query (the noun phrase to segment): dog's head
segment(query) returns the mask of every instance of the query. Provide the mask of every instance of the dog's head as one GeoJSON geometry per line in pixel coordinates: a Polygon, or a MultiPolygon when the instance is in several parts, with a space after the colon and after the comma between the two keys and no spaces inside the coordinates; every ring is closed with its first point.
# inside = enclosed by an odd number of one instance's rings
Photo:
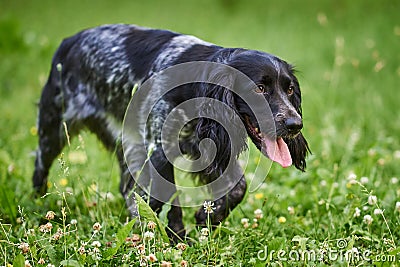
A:
{"type": "Polygon", "coordinates": [[[258,94],[266,99],[269,104],[274,122],[276,134],[272,135],[267,133],[262,133],[256,118],[245,102],[240,98],[235,98],[235,103],[238,111],[245,124],[248,134],[256,146],[267,156],[272,160],[277,162],[285,168],[293,164],[303,172],[306,166],[305,158],[309,150],[308,144],[301,132],[303,125],[301,103],[301,93],[299,83],[294,73],[294,68],[284,61],[274,56],[260,52],[247,50],[233,56],[229,64],[246,75],[254,82],[256,86],[253,90],[258,94]]]}
{"type": "MultiPolygon", "coordinates": [[[[303,125],[301,103],[301,95],[299,83],[294,73],[294,68],[284,61],[272,55],[257,51],[238,49],[233,49],[221,54],[219,60],[239,71],[244,74],[253,81],[253,86],[239,89],[255,92],[259,97],[263,97],[268,102],[274,122],[275,133],[261,131],[253,109],[238,95],[227,89],[220,86],[209,88],[213,93],[217,92],[224,98],[218,97],[229,106],[235,109],[245,126],[248,135],[256,146],[263,154],[284,167],[287,167],[293,164],[297,168],[304,171],[306,166],[305,158],[309,150],[307,142],[301,132],[303,125]]],[[[235,83],[235,77],[231,83],[235,83]]]]}

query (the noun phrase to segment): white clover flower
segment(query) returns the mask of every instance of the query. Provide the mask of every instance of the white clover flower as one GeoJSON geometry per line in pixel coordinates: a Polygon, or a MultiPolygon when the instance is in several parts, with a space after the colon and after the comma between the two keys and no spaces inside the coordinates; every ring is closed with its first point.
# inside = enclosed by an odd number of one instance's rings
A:
{"type": "Polygon", "coordinates": [[[101,247],[101,243],[98,241],[93,241],[92,243],[92,247],[93,246],[98,248],[101,247]]]}
{"type": "Polygon", "coordinates": [[[369,182],[369,178],[364,176],[360,178],[361,185],[362,184],[367,184],[369,182]]]}
{"type": "Polygon", "coordinates": [[[397,184],[398,182],[398,178],[396,177],[392,177],[390,181],[392,184],[397,184]]]}
{"type": "Polygon", "coordinates": [[[377,204],[377,197],[374,195],[370,195],[368,198],[368,204],[372,206],[376,204],[377,204]]]}
{"type": "Polygon", "coordinates": [[[137,248],[138,253],[143,255],[145,252],[145,246],[143,244],[139,244],[136,248],[137,248]]]}
{"type": "Polygon", "coordinates": [[[92,251],[92,258],[95,260],[100,260],[101,258],[101,254],[99,248],[95,247],[94,247],[92,251]]]}
{"type": "Polygon", "coordinates": [[[242,218],[241,220],[241,224],[244,224],[249,222],[249,219],[247,218],[242,218]]]}
{"type": "Polygon", "coordinates": [[[71,225],[76,225],[77,224],[77,220],[76,219],[72,219],[70,222],[71,225]]]}
{"type": "Polygon", "coordinates": [[[374,209],[374,215],[378,215],[383,214],[383,211],[380,209],[374,209]]]}
{"type": "Polygon", "coordinates": [[[250,226],[249,221],[249,219],[247,218],[242,218],[241,220],[241,224],[242,224],[244,228],[248,228],[250,226]]]}
{"type": "Polygon", "coordinates": [[[146,258],[151,262],[156,262],[157,261],[157,257],[153,254],[148,254],[150,255],[146,258]]]}
{"type": "Polygon", "coordinates": [[[35,236],[35,229],[32,228],[27,230],[27,235],[34,236],[35,236]]]}
{"type": "Polygon", "coordinates": [[[53,227],[51,223],[49,222],[45,224],[45,227],[49,230],[51,230],[53,227]]]}
{"type": "Polygon", "coordinates": [[[53,220],[55,216],[55,212],[51,211],[48,211],[45,216],[46,219],[49,220],[53,220]]]}
{"type": "Polygon", "coordinates": [[[18,248],[21,249],[22,253],[25,254],[29,251],[29,244],[25,242],[23,242],[19,244],[18,248]]]}
{"type": "Polygon", "coordinates": [[[156,223],[152,221],[150,221],[147,223],[147,227],[151,230],[154,230],[156,227],[156,223]]]}
{"type": "Polygon", "coordinates": [[[83,245],[79,247],[78,252],[80,255],[84,255],[86,252],[86,250],[84,246],[83,245]]]}
{"type": "Polygon", "coordinates": [[[292,215],[296,212],[295,211],[294,207],[290,206],[287,208],[287,209],[290,215],[292,215]]]}
{"type": "Polygon", "coordinates": [[[187,245],[183,243],[178,243],[176,246],[178,249],[184,251],[187,247],[187,245]]]}
{"type": "Polygon", "coordinates": [[[100,231],[102,227],[100,223],[98,222],[97,222],[93,225],[93,229],[96,233],[100,231]]]}
{"type": "Polygon", "coordinates": [[[201,235],[206,236],[210,235],[209,234],[209,229],[207,228],[202,228],[201,231],[201,235]]]}
{"type": "Polygon", "coordinates": [[[213,213],[216,208],[214,207],[214,203],[210,201],[205,201],[203,205],[205,213],[209,214],[213,213]]]}
{"type": "Polygon", "coordinates": [[[146,231],[143,236],[144,239],[146,240],[150,240],[154,238],[154,233],[149,231],[146,231]]]}
{"type": "Polygon", "coordinates": [[[63,235],[62,232],[57,231],[53,236],[52,238],[57,241],[57,240],[61,239],[62,235],[63,235]]]}
{"type": "Polygon", "coordinates": [[[206,241],[207,241],[207,236],[201,235],[200,234],[199,241],[201,243],[202,243],[206,241]]]}
{"type": "Polygon", "coordinates": [[[400,201],[396,202],[395,206],[397,211],[400,212],[400,201]]]}
{"type": "Polygon", "coordinates": [[[357,207],[356,206],[355,211],[353,217],[359,217],[361,214],[361,210],[357,207]]]}
{"type": "Polygon", "coordinates": [[[172,267],[173,266],[171,262],[166,261],[162,261],[160,265],[162,267],[172,267]]]}
{"type": "Polygon", "coordinates": [[[254,212],[255,218],[258,220],[262,218],[263,218],[263,211],[260,209],[256,209],[254,212]]]}
{"type": "Polygon", "coordinates": [[[346,178],[349,180],[356,180],[357,176],[355,173],[350,173],[348,177],[346,178]]]}
{"type": "Polygon", "coordinates": [[[369,215],[365,215],[363,219],[363,222],[367,224],[368,225],[372,224],[373,220],[373,218],[369,215]]]}

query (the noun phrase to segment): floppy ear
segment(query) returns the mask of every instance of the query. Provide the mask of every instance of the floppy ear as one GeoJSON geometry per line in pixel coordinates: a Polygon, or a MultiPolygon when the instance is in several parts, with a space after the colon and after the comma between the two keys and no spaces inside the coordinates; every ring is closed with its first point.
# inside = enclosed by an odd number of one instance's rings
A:
{"type": "Polygon", "coordinates": [[[306,167],[306,163],[305,159],[308,153],[311,153],[310,149],[306,140],[302,134],[303,133],[299,133],[295,138],[285,139],[286,144],[287,143],[292,159],[294,166],[298,169],[304,172],[306,167]]]}
{"type": "MultiPolygon", "coordinates": [[[[287,143],[292,159],[293,163],[298,170],[305,171],[306,163],[305,159],[308,153],[312,153],[310,149],[307,142],[302,133],[299,133],[295,138],[285,139],[286,144],[287,143]]],[[[289,65],[289,69],[293,77],[297,87],[297,89],[294,96],[291,100],[291,102],[294,107],[299,115],[302,116],[301,99],[301,93],[299,84],[297,79],[294,74],[295,72],[293,65],[289,65]]]]}
{"type": "Polygon", "coordinates": [[[213,174],[221,175],[228,165],[231,155],[237,157],[246,147],[246,133],[243,126],[239,125],[241,122],[237,113],[235,105],[234,94],[229,88],[233,89],[234,83],[234,75],[225,71],[217,70],[210,74],[210,83],[201,83],[196,97],[203,97],[209,99],[213,99],[213,102],[205,100],[201,100],[198,108],[199,112],[199,116],[198,123],[196,127],[196,136],[199,141],[205,138],[211,139],[215,145],[217,151],[214,159],[208,159],[211,164],[204,170],[205,174],[213,174]],[[230,129],[235,129],[235,131],[227,131],[226,126],[229,126],[230,129]],[[214,100],[221,102],[216,104],[214,100]]]}

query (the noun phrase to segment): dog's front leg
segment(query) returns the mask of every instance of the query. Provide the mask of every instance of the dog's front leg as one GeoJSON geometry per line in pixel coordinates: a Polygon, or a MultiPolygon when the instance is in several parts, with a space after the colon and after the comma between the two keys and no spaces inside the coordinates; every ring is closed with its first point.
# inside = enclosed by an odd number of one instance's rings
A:
{"type": "Polygon", "coordinates": [[[233,182],[225,179],[229,179],[229,176],[234,177],[240,177],[232,189],[223,196],[214,201],[214,208],[213,212],[209,214],[205,211],[204,207],[202,207],[197,211],[195,215],[196,219],[198,225],[203,226],[207,224],[208,215],[210,218],[211,224],[215,226],[222,222],[229,214],[242,200],[245,194],[247,186],[245,178],[240,168],[237,166],[232,173],[227,173],[224,175],[228,177],[218,178],[229,182],[233,182]]]}

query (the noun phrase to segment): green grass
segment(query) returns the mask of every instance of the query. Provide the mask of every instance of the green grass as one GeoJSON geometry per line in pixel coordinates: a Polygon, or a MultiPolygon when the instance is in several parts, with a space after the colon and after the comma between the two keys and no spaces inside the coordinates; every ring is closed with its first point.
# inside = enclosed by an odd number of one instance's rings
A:
{"type": "MultiPolygon", "coordinates": [[[[400,40],[399,1],[260,1],[117,1],[0,1],[0,265],[24,266],[25,259],[33,266],[61,265],[68,266],[89,265],[138,266],[141,258],[154,254],[158,262],[147,261],[147,266],[159,266],[163,259],[178,267],[184,259],[190,266],[326,266],[349,266],[373,264],[400,265],[400,210],[395,206],[400,199],[400,136],[399,90],[400,78],[400,40]],[[242,203],[219,228],[215,229],[207,236],[195,227],[193,217],[195,209],[184,209],[186,228],[193,243],[184,250],[164,243],[160,230],[149,230],[145,224],[130,231],[126,226],[128,215],[118,189],[119,172],[115,157],[107,152],[90,133],[82,133],[80,139],[75,139],[51,170],[49,195],[36,200],[32,197],[31,178],[37,138],[35,128],[37,111],[36,104],[48,73],[52,55],[63,38],[87,27],[116,22],[130,23],[187,33],[224,46],[252,48],[273,53],[296,65],[303,94],[304,132],[314,153],[309,157],[307,172],[301,173],[292,168],[284,169],[274,165],[262,187],[253,193],[248,193],[242,203]],[[288,258],[302,251],[333,251],[333,255],[323,254],[321,259],[286,260],[274,253],[264,260],[265,248],[285,251],[288,258]],[[41,232],[48,221],[45,216],[48,211],[55,211],[56,217],[50,220],[53,227],[50,232],[41,232]],[[339,255],[356,250],[367,255],[347,261],[339,255]],[[260,208],[264,215],[253,229],[254,212],[260,208]],[[144,239],[145,232],[155,232],[154,238],[144,239]],[[98,221],[102,227],[97,233],[92,227],[98,221]],[[249,218],[249,227],[242,223],[243,218],[249,218]],[[367,224],[365,215],[370,215],[373,221],[367,224]],[[373,214],[378,207],[384,214],[373,214]],[[373,204],[371,196],[377,196],[377,203],[373,204]],[[24,252],[23,242],[30,245],[24,252]],[[357,207],[361,216],[354,216],[357,207]],[[79,250],[85,243],[85,253],[79,250]],[[73,218],[78,224],[69,224],[73,218]]],[[[251,153],[251,162],[259,155],[251,153]]],[[[160,224],[166,223],[162,216],[160,224]]]]}

